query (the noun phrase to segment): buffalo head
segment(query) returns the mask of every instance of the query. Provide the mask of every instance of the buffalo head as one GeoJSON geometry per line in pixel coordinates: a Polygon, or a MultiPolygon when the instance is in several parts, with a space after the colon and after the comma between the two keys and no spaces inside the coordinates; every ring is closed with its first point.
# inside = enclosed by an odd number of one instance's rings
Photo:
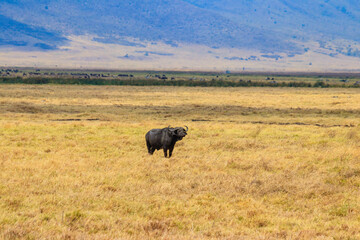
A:
{"type": "Polygon", "coordinates": [[[185,126],[186,129],[182,128],[184,127],[168,128],[172,136],[176,136],[177,138],[177,140],[183,140],[181,139],[187,135],[188,128],[189,127],[185,126]]]}

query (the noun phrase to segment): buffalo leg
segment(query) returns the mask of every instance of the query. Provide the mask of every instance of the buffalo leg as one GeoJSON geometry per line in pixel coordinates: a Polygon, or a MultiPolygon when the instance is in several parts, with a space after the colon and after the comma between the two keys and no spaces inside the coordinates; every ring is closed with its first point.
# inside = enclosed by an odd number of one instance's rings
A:
{"type": "Polygon", "coordinates": [[[164,156],[166,159],[167,155],[167,149],[165,148],[163,149],[164,153],[164,156]]]}
{"type": "Polygon", "coordinates": [[[146,141],[147,146],[148,150],[148,152],[151,156],[152,155],[154,151],[154,147],[153,149],[148,141],[146,141]]]}
{"type": "Polygon", "coordinates": [[[169,152],[169,159],[172,155],[172,154],[174,147],[170,147],[169,152]]]}
{"type": "Polygon", "coordinates": [[[156,148],[152,147],[151,148],[149,153],[152,155],[154,153],[155,149],[156,148]]]}

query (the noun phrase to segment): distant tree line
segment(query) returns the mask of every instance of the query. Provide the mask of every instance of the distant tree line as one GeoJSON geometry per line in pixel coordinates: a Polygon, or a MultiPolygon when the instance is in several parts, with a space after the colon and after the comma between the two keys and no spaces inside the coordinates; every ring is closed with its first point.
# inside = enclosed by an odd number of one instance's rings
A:
{"type": "Polygon", "coordinates": [[[23,78],[19,77],[13,78],[4,78],[0,78],[0,84],[64,84],[87,85],[112,85],[147,86],[169,86],[210,87],[309,87],[307,88],[314,87],[326,88],[333,87],[359,88],[360,84],[349,85],[343,84],[330,84],[322,81],[310,82],[297,81],[283,82],[270,82],[262,81],[240,80],[229,81],[213,79],[209,81],[201,80],[171,80],[149,79],[128,79],[124,80],[118,79],[84,79],[54,78],[23,78]]]}

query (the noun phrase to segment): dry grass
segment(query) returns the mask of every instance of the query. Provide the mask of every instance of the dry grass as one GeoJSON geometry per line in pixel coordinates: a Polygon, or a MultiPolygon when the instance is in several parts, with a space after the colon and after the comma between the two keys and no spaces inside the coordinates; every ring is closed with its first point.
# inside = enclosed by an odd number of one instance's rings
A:
{"type": "Polygon", "coordinates": [[[355,89],[282,89],[250,88],[231,89],[213,88],[126,87],[1,85],[0,90],[0,238],[5,239],[360,239],[360,233],[360,92],[355,89]],[[147,129],[170,125],[189,125],[189,135],[175,147],[173,159],[164,159],[160,151],[151,156],[147,155],[144,138],[147,129]],[[62,121],[58,120],[85,120],[81,121],[62,121]]]}

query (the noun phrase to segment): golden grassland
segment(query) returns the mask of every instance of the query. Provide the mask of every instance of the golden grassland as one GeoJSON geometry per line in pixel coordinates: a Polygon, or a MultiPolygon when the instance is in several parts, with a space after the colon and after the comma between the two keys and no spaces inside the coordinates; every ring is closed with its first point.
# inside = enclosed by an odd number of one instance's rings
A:
{"type": "Polygon", "coordinates": [[[0,239],[360,239],[360,91],[356,89],[227,88],[139,87],[43,85],[0,85],[0,239]],[[151,128],[188,125],[190,134],[176,145],[172,159],[164,158],[161,150],[149,157],[146,149],[144,135],[151,128]]]}

